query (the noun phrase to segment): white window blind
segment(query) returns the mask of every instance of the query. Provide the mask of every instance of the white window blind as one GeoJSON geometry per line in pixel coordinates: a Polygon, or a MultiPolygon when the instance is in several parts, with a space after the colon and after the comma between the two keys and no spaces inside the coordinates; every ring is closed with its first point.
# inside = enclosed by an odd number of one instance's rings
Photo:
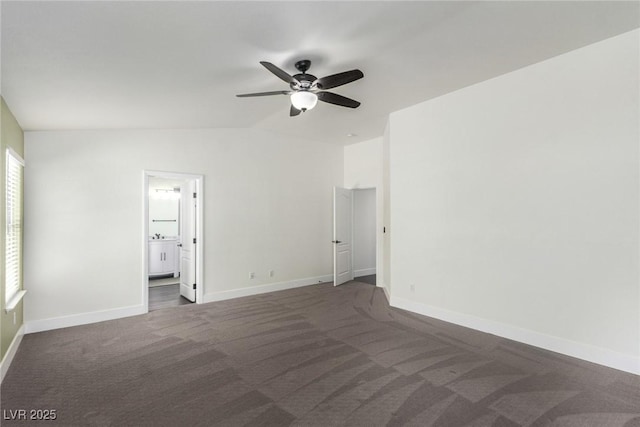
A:
{"type": "Polygon", "coordinates": [[[21,281],[22,245],[22,197],[23,173],[24,161],[12,150],[7,148],[6,159],[6,205],[5,274],[6,291],[5,297],[7,303],[20,292],[21,281]]]}

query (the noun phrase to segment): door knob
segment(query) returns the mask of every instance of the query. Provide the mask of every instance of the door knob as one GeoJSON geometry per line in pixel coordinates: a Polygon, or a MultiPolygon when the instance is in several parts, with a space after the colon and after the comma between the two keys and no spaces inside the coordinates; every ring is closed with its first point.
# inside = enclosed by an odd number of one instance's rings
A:
{"type": "Polygon", "coordinates": [[[337,240],[333,240],[332,243],[336,243],[337,244],[341,243],[341,241],[337,240]]]}

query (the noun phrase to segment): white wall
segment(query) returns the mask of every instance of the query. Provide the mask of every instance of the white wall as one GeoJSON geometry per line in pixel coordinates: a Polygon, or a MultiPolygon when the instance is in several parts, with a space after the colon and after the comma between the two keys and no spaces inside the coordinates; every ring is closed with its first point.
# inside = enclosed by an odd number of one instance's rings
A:
{"type": "Polygon", "coordinates": [[[378,286],[384,286],[384,282],[382,278],[384,274],[382,263],[384,252],[383,242],[384,236],[382,232],[384,224],[384,204],[383,181],[383,153],[382,138],[374,138],[374,139],[355,144],[349,145],[344,147],[344,187],[355,189],[369,189],[376,188],[376,266],[376,280],[378,286]]]}
{"type": "Polygon", "coordinates": [[[136,313],[142,303],[143,170],[157,170],[204,175],[204,282],[205,301],[255,292],[247,288],[268,283],[301,283],[330,275],[332,271],[332,186],[343,184],[343,147],[293,139],[255,130],[221,130],[26,132],[26,150],[29,166],[25,173],[25,286],[27,290],[26,321],[40,330],[49,318],[51,324],[64,325],[64,316],[130,308],[136,313]],[[255,272],[257,278],[249,280],[249,272],[255,272]],[[273,279],[268,276],[269,270],[276,271],[273,279]]]}
{"type": "Polygon", "coordinates": [[[580,357],[640,373],[639,213],[639,31],[635,30],[395,113],[390,117],[391,245],[392,303],[580,357]]]}
{"type": "Polygon", "coordinates": [[[359,189],[374,188],[381,186],[382,176],[382,138],[376,138],[364,142],[348,145],[344,147],[344,186],[347,188],[359,189]]]}
{"type": "Polygon", "coordinates": [[[180,235],[179,227],[180,192],[168,192],[164,190],[173,190],[169,186],[158,183],[155,188],[151,186],[151,179],[150,179],[149,202],[149,235],[153,236],[158,233],[162,236],[174,237],[180,235]]]}
{"type": "Polygon", "coordinates": [[[353,267],[355,277],[376,274],[376,189],[362,189],[353,191],[353,267]]]}

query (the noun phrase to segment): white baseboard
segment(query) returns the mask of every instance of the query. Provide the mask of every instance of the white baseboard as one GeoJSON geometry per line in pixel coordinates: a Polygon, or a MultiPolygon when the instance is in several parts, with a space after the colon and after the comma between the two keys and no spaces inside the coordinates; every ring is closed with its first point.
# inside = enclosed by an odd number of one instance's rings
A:
{"type": "MultiPolygon", "coordinates": [[[[32,320],[24,323],[25,333],[32,333],[87,324],[144,314],[147,312],[142,305],[79,314],[39,320],[32,320]]],[[[240,289],[216,292],[204,295],[204,303],[260,294],[270,292],[289,289],[316,284],[320,282],[329,282],[333,280],[333,275],[325,275],[315,277],[300,279],[291,281],[267,284],[240,289]]]]}
{"type": "Polygon", "coordinates": [[[381,288],[382,288],[385,296],[387,300],[387,304],[388,302],[390,306],[391,304],[390,305],[391,298],[390,293],[387,287],[383,284],[377,286],[381,288]]]}
{"type": "Polygon", "coordinates": [[[640,376],[640,359],[599,347],[573,341],[494,321],[456,312],[450,311],[409,300],[391,296],[390,301],[391,306],[434,318],[476,330],[548,350],[594,363],[635,374],[640,376]]]}
{"type": "Polygon", "coordinates": [[[116,319],[126,317],[138,315],[146,313],[145,308],[141,305],[84,313],[40,320],[32,320],[25,323],[25,333],[32,333],[81,325],[116,319]]]}
{"type": "Polygon", "coordinates": [[[22,340],[24,334],[25,328],[24,323],[18,330],[10,345],[7,350],[4,357],[0,363],[0,385],[5,377],[22,340]]]}
{"type": "Polygon", "coordinates": [[[374,267],[375,268],[362,269],[358,270],[354,270],[354,277],[358,277],[372,275],[376,274],[376,268],[374,267]]]}
{"type": "Polygon", "coordinates": [[[212,302],[248,296],[256,295],[264,293],[284,290],[296,288],[315,284],[333,281],[333,275],[324,275],[315,277],[299,279],[285,282],[272,283],[244,288],[210,293],[204,295],[204,303],[212,302]]]}

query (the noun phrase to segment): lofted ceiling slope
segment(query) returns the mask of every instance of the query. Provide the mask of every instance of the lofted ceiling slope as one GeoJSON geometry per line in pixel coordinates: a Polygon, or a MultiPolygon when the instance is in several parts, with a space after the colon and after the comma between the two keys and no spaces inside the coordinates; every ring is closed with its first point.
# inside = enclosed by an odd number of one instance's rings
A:
{"type": "Polygon", "coordinates": [[[389,113],[639,27],[639,2],[557,1],[491,1],[283,2],[208,1],[190,2],[103,2],[99,1],[51,2],[1,1],[1,92],[24,130],[211,128],[256,128],[338,144],[347,144],[381,136],[389,113]],[[290,119],[288,97],[236,98],[234,94],[287,89],[287,85],[263,68],[258,61],[269,61],[293,74],[293,64],[300,59],[312,60],[311,73],[319,77],[354,68],[362,69],[366,77],[332,91],[361,101],[363,106],[354,110],[321,103],[309,112],[290,119]]]}

